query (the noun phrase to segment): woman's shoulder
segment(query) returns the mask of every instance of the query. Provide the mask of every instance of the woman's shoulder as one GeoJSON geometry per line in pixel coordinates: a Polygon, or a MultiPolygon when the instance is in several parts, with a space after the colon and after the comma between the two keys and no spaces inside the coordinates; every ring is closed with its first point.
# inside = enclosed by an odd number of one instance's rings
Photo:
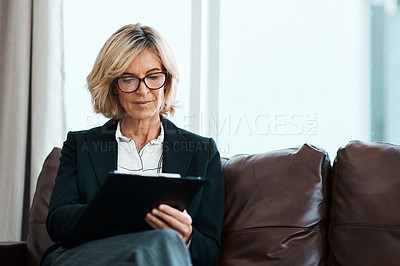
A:
{"type": "Polygon", "coordinates": [[[115,120],[111,119],[104,124],[100,126],[98,126],[83,130],[69,131],[68,134],[69,137],[77,137],[90,135],[94,135],[115,134],[116,128],[117,128],[118,120],[115,120]]]}

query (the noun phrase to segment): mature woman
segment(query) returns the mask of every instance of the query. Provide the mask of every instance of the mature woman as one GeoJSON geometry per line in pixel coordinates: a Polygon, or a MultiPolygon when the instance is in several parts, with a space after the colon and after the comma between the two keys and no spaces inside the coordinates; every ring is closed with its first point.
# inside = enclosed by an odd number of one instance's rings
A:
{"type": "Polygon", "coordinates": [[[95,111],[111,119],[102,126],[83,131],[69,132],[63,147],[56,182],[51,199],[47,221],[47,227],[50,237],[56,244],[48,250],[43,260],[43,265],[189,265],[216,265],[221,249],[220,237],[222,228],[224,201],[224,187],[219,154],[213,139],[202,137],[179,128],[165,118],[168,113],[173,115],[175,111],[175,98],[179,75],[177,65],[172,53],[162,36],[152,28],[138,24],[124,26],[111,36],[100,51],[93,68],[87,79],[95,111]],[[146,215],[145,221],[155,230],[119,235],[88,242],[68,250],[61,246],[87,205],[91,200],[111,169],[126,172],[178,173],[182,176],[200,176],[207,180],[187,209],[182,212],[164,203],[146,215]]]}

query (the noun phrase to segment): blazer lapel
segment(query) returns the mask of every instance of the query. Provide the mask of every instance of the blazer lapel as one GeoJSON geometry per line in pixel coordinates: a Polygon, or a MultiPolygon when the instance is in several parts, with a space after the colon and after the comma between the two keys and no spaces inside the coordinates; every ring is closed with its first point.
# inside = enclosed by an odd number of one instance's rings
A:
{"type": "Polygon", "coordinates": [[[104,182],[109,172],[117,169],[117,158],[118,148],[117,143],[115,137],[115,133],[117,126],[118,120],[110,120],[96,131],[94,134],[87,134],[87,142],[89,153],[90,158],[95,172],[100,185],[104,182]]]}
{"type": "Polygon", "coordinates": [[[163,163],[163,173],[178,173],[182,176],[187,176],[187,172],[191,162],[192,158],[193,152],[188,145],[188,141],[178,128],[171,122],[167,119],[162,118],[162,122],[164,129],[164,140],[163,163]]]}
{"type": "MultiPolygon", "coordinates": [[[[110,120],[95,132],[86,136],[89,154],[95,173],[100,185],[104,182],[109,172],[117,169],[117,160],[118,148],[115,136],[118,120],[110,120]]],[[[188,141],[178,128],[171,122],[167,119],[162,118],[162,122],[164,129],[163,173],[178,173],[182,176],[186,176],[193,156],[193,152],[190,148],[188,141]]]]}

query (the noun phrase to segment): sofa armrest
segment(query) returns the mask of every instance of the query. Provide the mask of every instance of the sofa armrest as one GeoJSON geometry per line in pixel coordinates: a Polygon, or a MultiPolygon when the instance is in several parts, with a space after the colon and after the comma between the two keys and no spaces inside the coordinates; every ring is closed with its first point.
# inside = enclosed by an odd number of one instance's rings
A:
{"type": "Polygon", "coordinates": [[[27,243],[24,241],[12,242],[8,242],[0,241],[0,265],[19,266],[26,265],[27,243]]]}

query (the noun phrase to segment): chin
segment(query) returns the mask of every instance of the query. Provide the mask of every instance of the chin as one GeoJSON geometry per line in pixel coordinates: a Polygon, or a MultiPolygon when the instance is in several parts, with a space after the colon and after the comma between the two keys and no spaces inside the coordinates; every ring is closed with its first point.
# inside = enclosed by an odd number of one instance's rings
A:
{"type": "Polygon", "coordinates": [[[150,120],[157,119],[159,116],[160,115],[159,112],[158,112],[140,111],[138,112],[128,113],[126,114],[130,116],[134,119],[139,120],[150,120]]]}

